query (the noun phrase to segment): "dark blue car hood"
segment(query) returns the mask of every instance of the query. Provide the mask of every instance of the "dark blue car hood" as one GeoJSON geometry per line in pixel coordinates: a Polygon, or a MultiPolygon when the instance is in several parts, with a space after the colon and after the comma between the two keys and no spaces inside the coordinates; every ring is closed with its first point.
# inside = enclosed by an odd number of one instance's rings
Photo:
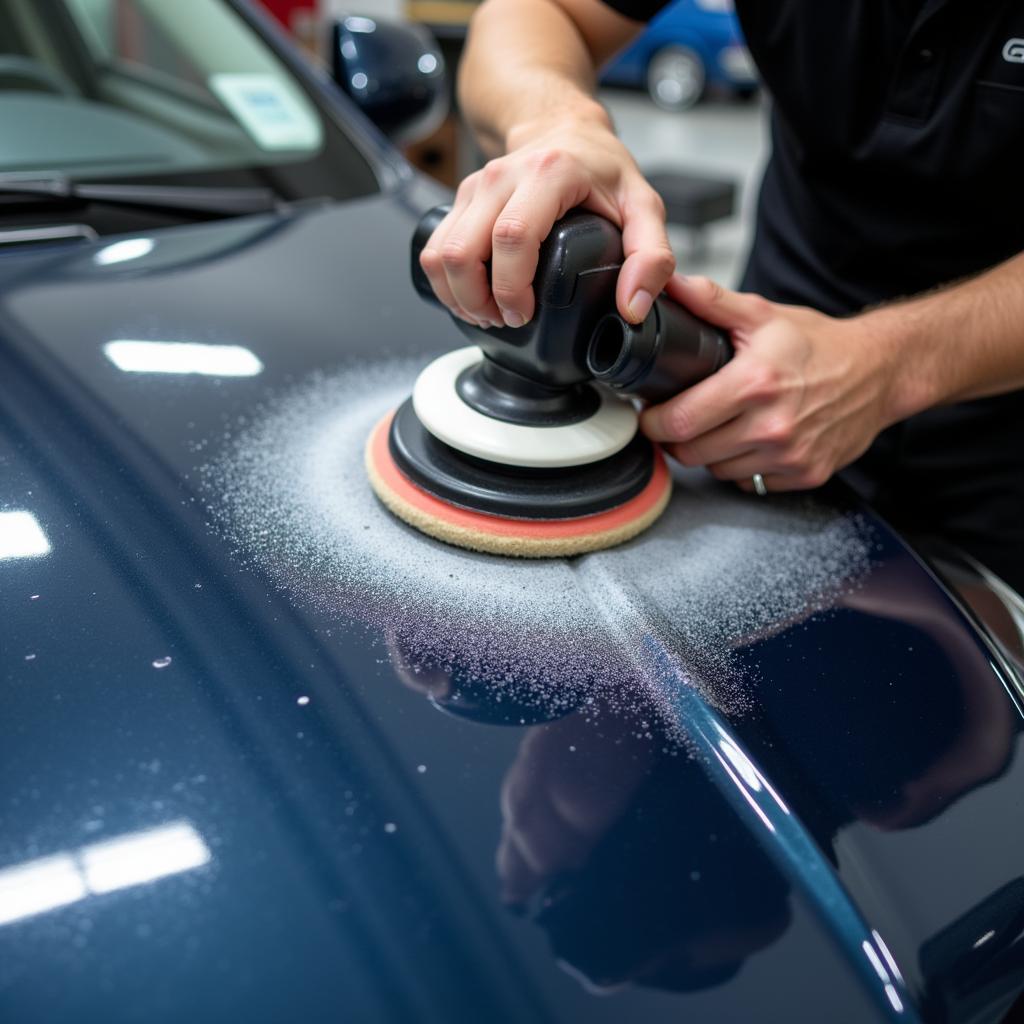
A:
{"type": "Polygon", "coordinates": [[[442,552],[369,502],[358,468],[361,422],[407,388],[418,365],[457,342],[446,318],[416,299],[408,282],[408,239],[417,213],[399,197],[383,197],[286,216],[248,219],[0,257],[0,751],[0,1014],[11,1020],[876,1020],[996,1020],[1021,989],[1024,892],[1020,717],[1006,669],[936,579],[888,528],[838,489],[813,498],[754,500],[682,474],[667,520],[623,551],[545,567],[442,552]]]}

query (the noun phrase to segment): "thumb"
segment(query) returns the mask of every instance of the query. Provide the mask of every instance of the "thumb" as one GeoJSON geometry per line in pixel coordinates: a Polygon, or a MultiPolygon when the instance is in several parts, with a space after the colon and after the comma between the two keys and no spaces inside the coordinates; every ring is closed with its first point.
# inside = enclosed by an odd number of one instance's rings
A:
{"type": "Polygon", "coordinates": [[[705,277],[686,277],[675,274],[669,281],[666,289],[669,295],[695,315],[704,319],[717,326],[732,330],[750,330],[762,325],[772,316],[772,304],[761,296],[753,294],[734,292],[705,277]]]}
{"type": "Polygon", "coordinates": [[[618,277],[616,292],[616,305],[621,315],[632,324],[644,321],[654,301],[664,288],[675,268],[675,258],[668,241],[664,218],[664,208],[659,196],[644,182],[642,191],[632,196],[623,213],[622,237],[625,259],[618,277]]]}

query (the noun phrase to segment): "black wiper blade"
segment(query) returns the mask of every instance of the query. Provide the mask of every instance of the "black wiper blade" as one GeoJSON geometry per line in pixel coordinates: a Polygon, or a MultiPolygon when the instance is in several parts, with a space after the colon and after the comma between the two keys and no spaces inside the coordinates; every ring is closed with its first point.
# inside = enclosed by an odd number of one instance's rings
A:
{"type": "Polygon", "coordinates": [[[272,190],[261,188],[218,188],[194,186],[134,185],[77,182],[58,175],[38,178],[0,177],[0,206],[23,200],[54,202],[71,205],[93,202],[101,204],[229,216],[279,210],[284,205],[272,190]]]}

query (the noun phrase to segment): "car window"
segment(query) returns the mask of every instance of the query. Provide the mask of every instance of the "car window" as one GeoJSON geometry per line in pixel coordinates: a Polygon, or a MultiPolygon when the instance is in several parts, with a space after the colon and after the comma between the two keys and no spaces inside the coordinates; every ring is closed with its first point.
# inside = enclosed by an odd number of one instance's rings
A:
{"type": "MultiPolygon", "coordinates": [[[[366,192],[366,163],[256,31],[223,0],[0,0],[0,173],[61,173],[81,178],[133,175],[168,175],[341,161],[364,166],[345,169],[361,183],[357,193],[366,192]]],[[[284,190],[301,196],[309,181],[284,190]]],[[[319,179],[338,178],[339,167],[319,179]]]]}

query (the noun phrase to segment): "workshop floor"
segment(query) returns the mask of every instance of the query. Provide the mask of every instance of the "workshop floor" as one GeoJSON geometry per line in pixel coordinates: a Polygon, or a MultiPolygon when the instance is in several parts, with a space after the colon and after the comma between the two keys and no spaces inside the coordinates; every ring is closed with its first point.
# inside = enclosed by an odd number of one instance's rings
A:
{"type": "Polygon", "coordinates": [[[744,265],[752,227],[752,216],[768,141],[764,100],[744,102],[728,98],[713,98],[682,114],[670,114],[655,107],[644,92],[604,89],[600,97],[611,112],[620,135],[629,146],[644,170],[676,169],[730,178],[742,187],[737,214],[708,228],[704,252],[691,256],[692,242],[685,231],[673,231],[670,235],[680,271],[705,274],[729,286],[736,285],[744,265]]]}

